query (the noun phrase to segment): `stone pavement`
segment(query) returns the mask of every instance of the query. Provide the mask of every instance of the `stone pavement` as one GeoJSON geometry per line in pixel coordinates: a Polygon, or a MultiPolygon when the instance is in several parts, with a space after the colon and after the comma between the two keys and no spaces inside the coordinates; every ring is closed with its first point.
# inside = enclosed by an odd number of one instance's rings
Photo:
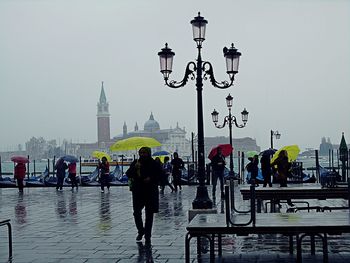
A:
{"type": "MultiPolygon", "coordinates": [[[[25,188],[24,193],[20,195],[16,189],[0,188],[0,219],[10,218],[13,229],[13,263],[52,263],[70,262],[74,263],[111,262],[184,262],[184,240],[186,232],[185,228],[188,222],[188,211],[191,207],[196,191],[196,186],[183,186],[183,191],[171,194],[169,188],[161,197],[160,212],[155,216],[151,249],[147,249],[141,244],[135,243],[136,231],[132,215],[131,196],[127,186],[111,187],[110,192],[101,193],[98,187],[80,187],[78,192],[66,188],[61,192],[56,192],[55,188],[25,188]]],[[[281,236],[272,235],[270,236],[259,236],[239,237],[227,236],[223,238],[223,257],[216,262],[295,262],[295,255],[289,256],[288,251],[288,238],[281,236]]],[[[329,262],[350,262],[350,236],[329,237],[329,262]]],[[[0,262],[7,262],[8,249],[6,227],[1,227],[0,232],[0,262]]],[[[311,256],[308,252],[303,253],[304,262],[322,262],[322,256],[318,242],[316,256],[311,256]]],[[[196,246],[192,240],[191,245],[191,262],[208,262],[208,254],[204,254],[202,260],[198,260],[195,255],[196,246]]],[[[222,204],[217,200],[219,213],[224,210],[222,204]]]]}

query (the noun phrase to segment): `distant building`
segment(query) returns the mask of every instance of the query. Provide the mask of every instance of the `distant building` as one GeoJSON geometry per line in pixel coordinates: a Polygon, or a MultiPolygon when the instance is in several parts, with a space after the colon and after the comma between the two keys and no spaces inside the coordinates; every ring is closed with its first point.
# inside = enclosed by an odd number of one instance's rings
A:
{"type": "Polygon", "coordinates": [[[178,122],[175,128],[164,129],[160,129],[160,125],[154,118],[153,112],[151,113],[149,118],[144,124],[143,130],[139,130],[138,124],[136,123],[133,131],[128,132],[128,128],[126,122],[124,122],[123,129],[123,134],[113,137],[113,141],[117,141],[131,137],[150,137],[155,139],[163,145],[153,150],[165,150],[171,152],[178,152],[180,156],[189,155],[191,154],[191,146],[190,142],[186,137],[186,132],[185,128],[179,128],[178,122]]]}
{"type": "Polygon", "coordinates": [[[319,155],[328,156],[330,150],[333,150],[333,146],[330,140],[330,138],[327,138],[327,141],[325,137],[322,137],[320,146],[319,151],[319,155]]]}
{"type": "MultiPolygon", "coordinates": [[[[54,156],[60,156],[64,154],[68,154],[85,157],[90,157],[93,151],[98,150],[108,152],[111,145],[117,141],[131,137],[137,136],[144,137],[150,137],[159,141],[163,146],[153,149],[153,151],[164,150],[171,152],[178,152],[181,157],[185,157],[192,158],[192,149],[195,156],[197,153],[197,142],[195,137],[192,141],[186,138],[187,133],[184,126],[182,129],[177,122],[175,128],[161,129],[159,123],[155,119],[152,111],[149,118],[144,124],[141,130],[136,122],[132,131],[128,131],[128,127],[125,121],[122,128],[122,134],[115,136],[111,139],[110,130],[110,120],[109,105],[104,88],[104,83],[102,82],[101,90],[97,106],[97,141],[90,143],[74,143],[65,141],[60,145],[56,145],[55,140],[47,142],[41,138],[32,138],[26,145],[26,151],[32,156],[36,158],[46,158],[54,156]]],[[[234,154],[236,155],[238,151],[249,151],[254,150],[260,152],[260,147],[258,147],[255,140],[246,136],[245,138],[233,139],[234,154]]],[[[229,143],[228,137],[205,137],[205,154],[208,154],[211,148],[219,144],[229,143]]],[[[115,154],[130,154],[130,152],[119,152],[115,154]]]]}

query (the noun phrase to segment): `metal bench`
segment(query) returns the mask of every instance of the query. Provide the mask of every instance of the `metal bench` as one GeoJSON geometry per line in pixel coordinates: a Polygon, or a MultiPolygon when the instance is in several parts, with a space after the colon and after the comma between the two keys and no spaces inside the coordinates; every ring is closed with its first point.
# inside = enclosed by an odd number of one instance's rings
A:
{"type": "Polygon", "coordinates": [[[8,236],[9,252],[9,261],[13,260],[12,259],[12,229],[10,221],[10,219],[5,219],[7,220],[0,220],[0,226],[4,226],[7,225],[8,232],[8,236]]]}
{"type": "Polygon", "coordinates": [[[323,258],[323,262],[328,262],[328,235],[340,235],[344,233],[350,233],[349,213],[319,213],[315,212],[305,213],[262,213],[256,214],[255,209],[255,195],[254,187],[251,187],[251,208],[248,213],[231,213],[229,206],[229,187],[225,185],[225,201],[226,215],[220,214],[197,214],[187,227],[187,233],[185,239],[185,258],[186,262],[190,262],[190,242],[193,237],[197,238],[197,255],[201,257],[201,239],[205,238],[209,240],[210,262],[215,262],[214,242],[216,237],[218,242],[218,255],[222,256],[222,235],[230,235],[273,234],[281,234],[289,237],[289,253],[293,255],[293,245],[294,237],[296,237],[297,262],[302,262],[302,241],[306,236],[310,236],[311,244],[311,254],[315,254],[314,237],[318,237],[322,240],[323,258]]]}

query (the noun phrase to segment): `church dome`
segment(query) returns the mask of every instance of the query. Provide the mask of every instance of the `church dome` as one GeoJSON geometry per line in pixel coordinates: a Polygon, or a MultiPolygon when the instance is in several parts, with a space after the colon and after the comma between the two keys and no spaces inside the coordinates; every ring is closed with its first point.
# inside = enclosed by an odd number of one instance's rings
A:
{"type": "Polygon", "coordinates": [[[155,119],[154,121],[153,113],[151,113],[149,120],[145,122],[144,127],[144,131],[152,132],[155,131],[160,130],[160,128],[159,124],[155,119]]]}

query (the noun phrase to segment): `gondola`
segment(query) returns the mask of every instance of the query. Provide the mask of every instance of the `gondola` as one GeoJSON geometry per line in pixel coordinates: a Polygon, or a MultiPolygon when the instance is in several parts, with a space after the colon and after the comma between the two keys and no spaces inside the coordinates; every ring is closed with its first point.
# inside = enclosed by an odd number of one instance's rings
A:
{"type": "Polygon", "coordinates": [[[116,186],[123,185],[127,185],[128,183],[128,179],[126,175],[123,175],[122,170],[121,172],[120,168],[118,164],[112,172],[111,171],[109,177],[109,181],[110,185],[114,185],[116,186]]]}
{"type": "Polygon", "coordinates": [[[38,176],[32,176],[24,180],[26,186],[29,187],[40,187],[45,186],[44,179],[49,176],[49,172],[47,166],[45,170],[42,174],[38,176]]]}
{"type": "MultiPolygon", "coordinates": [[[[49,187],[55,186],[56,188],[57,184],[57,177],[55,177],[47,175],[48,176],[44,177],[44,186],[51,186],[49,187]]],[[[67,171],[65,177],[64,181],[63,186],[71,186],[71,185],[70,181],[68,177],[68,173],[67,171]]]]}
{"type": "Polygon", "coordinates": [[[4,177],[0,176],[0,188],[3,188],[16,187],[16,183],[15,180],[9,177],[4,177]]]}
{"type": "Polygon", "coordinates": [[[81,184],[84,186],[98,186],[101,184],[97,181],[99,174],[99,170],[97,166],[96,168],[91,174],[87,175],[81,176],[81,184]]]}

